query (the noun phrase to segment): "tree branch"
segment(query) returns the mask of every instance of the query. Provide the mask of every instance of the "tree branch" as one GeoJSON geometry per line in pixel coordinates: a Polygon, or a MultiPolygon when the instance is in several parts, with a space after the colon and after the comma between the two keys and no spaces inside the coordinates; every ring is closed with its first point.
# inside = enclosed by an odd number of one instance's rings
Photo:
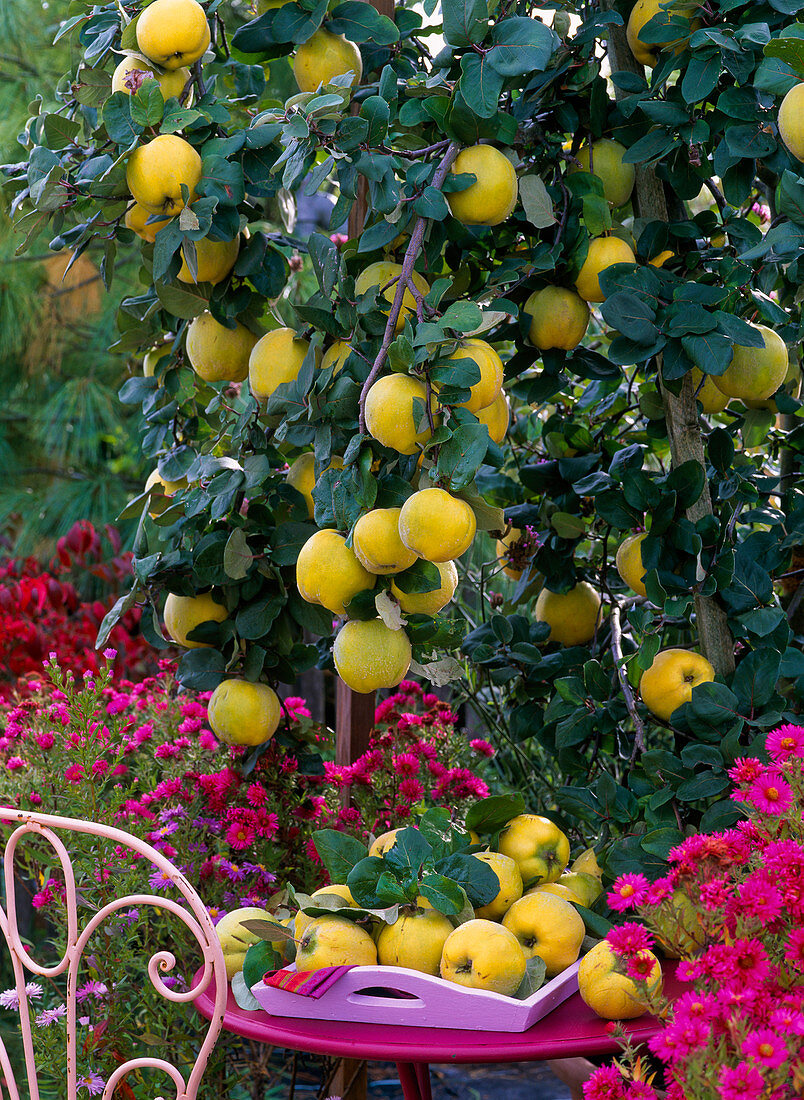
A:
{"type": "Polygon", "coordinates": [[[617,602],[613,602],[610,618],[611,644],[617,675],[629,714],[633,722],[635,733],[635,740],[629,763],[633,764],[637,754],[645,751],[645,742],[644,725],[638,712],[634,694],[627,676],[622,647],[621,609],[617,602]]]}
{"type": "MultiPolygon", "coordinates": [[[[406,289],[412,286],[412,271],[422,246],[428,219],[420,215],[415,224],[398,279],[394,297],[380,348],[360,394],[359,428],[361,433],[365,434],[365,403],[369,390],[378,377],[387,357],[388,351],[393,340],[406,289]]],[[[442,186],[459,149],[458,142],[450,142],[440,164],[433,177],[432,186],[438,189],[442,186]]]]}

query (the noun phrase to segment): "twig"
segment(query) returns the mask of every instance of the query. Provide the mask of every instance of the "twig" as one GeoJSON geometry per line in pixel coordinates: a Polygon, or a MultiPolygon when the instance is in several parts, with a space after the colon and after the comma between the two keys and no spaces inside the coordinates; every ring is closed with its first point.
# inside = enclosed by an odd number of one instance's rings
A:
{"type": "Polygon", "coordinates": [[[726,205],[725,197],[718,187],[711,178],[707,178],[704,182],[715,200],[720,212],[722,213],[726,205]]]}
{"type": "Polygon", "coordinates": [[[644,726],[637,709],[633,692],[627,677],[622,648],[622,632],[620,618],[621,610],[619,604],[613,602],[610,619],[611,625],[611,644],[617,675],[623,694],[628,712],[634,724],[635,736],[634,747],[628,764],[633,764],[638,752],[645,752],[645,743],[644,726]]]}
{"type": "MultiPolygon", "coordinates": [[[[395,333],[397,321],[399,317],[405,292],[412,283],[411,277],[414,265],[421,248],[428,219],[421,215],[417,220],[406,251],[381,345],[370,372],[362,388],[360,396],[359,429],[361,433],[365,434],[365,402],[370,389],[382,369],[395,333]]],[[[457,142],[450,142],[445,152],[444,157],[433,177],[432,186],[440,189],[458,152],[459,147],[457,142]]]]}

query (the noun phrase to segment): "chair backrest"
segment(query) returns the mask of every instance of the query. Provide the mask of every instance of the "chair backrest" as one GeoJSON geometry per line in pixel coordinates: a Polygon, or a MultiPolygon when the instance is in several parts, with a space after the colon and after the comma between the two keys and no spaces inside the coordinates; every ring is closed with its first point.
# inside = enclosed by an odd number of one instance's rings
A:
{"type": "MultiPolygon", "coordinates": [[[[192,1003],[215,979],[215,1011],[187,1080],[176,1066],[158,1057],[135,1057],[118,1066],[106,1081],[100,1100],[110,1100],[117,1085],[133,1070],[148,1068],[162,1071],[176,1088],[175,1100],[194,1100],[222,1025],[227,995],[226,969],[222,950],[212,922],[201,899],[186,877],[154,847],[121,830],[92,822],[0,807],[0,821],[15,827],[2,853],[7,910],[0,909],[0,927],[10,952],[20,1013],[20,1025],[30,1100],[40,1100],[32,1039],[31,1015],[26,987],[31,975],[52,979],[66,973],[67,983],[64,1020],[67,1031],[64,1100],[77,1100],[77,975],[82,956],[92,934],[115,912],[138,906],[155,906],[174,914],[192,933],[203,957],[203,974],[192,988],[183,992],[166,987],[159,973],[169,972],[176,964],[175,956],[166,950],[154,953],[148,961],[148,975],[157,992],[172,1003],[192,1003]],[[66,946],[63,956],[51,966],[38,964],[23,947],[17,924],[15,889],[15,853],[20,839],[28,833],[44,837],[54,851],[62,870],[67,923],[66,946]],[[75,875],[71,857],[61,835],[75,833],[106,839],[145,858],[172,879],[185,904],[170,898],[136,893],[118,898],[92,913],[82,928],[79,923],[75,875]]],[[[0,1038],[0,1078],[5,1077],[9,1100],[21,1100],[17,1079],[5,1047],[0,1038]]]]}

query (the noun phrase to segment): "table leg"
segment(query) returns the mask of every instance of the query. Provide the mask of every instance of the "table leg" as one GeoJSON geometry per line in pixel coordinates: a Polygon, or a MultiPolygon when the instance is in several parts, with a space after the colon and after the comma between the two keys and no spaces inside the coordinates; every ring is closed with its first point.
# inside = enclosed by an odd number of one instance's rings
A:
{"type": "Polygon", "coordinates": [[[397,1063],[397,1071],[405,1100],[432,1100],[429,1076],[429,1068],[426,1064],[412,1063],[397,1063]]]}
{"type": "Polygon", "coordinates": [[[418,1082],[422,1100],[432,1100],[431,1084],[430,1077],[429,1065],[424,1063],[416,1063],[414,1067],[418,1082]]]}

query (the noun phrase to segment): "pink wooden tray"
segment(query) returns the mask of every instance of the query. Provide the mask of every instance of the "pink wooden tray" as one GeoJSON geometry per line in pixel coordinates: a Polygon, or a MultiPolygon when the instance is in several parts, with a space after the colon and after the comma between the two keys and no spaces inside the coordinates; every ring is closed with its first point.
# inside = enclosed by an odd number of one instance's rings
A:
{"type": "Polygon", "coordinates": [[[358,966],[348,972],[317,1000],[260,982],[252,987],[252,993],[263,1009],[272,1015],[304,1019],[462,1030],[524,1032],[578,990],[578,971],[580,963],[576,962],[525,1000],[519,1000],[489,991],[468,989],[440,978],[399,967],[385,966],[358,966]]]}

